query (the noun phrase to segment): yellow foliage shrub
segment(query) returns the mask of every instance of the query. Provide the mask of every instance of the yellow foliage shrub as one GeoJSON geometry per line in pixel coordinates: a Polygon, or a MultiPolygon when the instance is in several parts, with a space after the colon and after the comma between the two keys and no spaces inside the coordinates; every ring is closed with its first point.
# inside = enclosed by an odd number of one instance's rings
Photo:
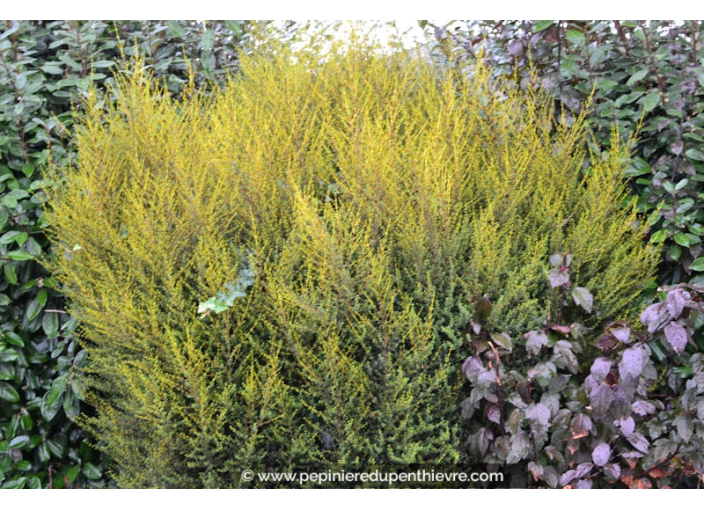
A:
{"type": "Polygon", "coordinates": [[[547,281],[548,257],[555,252],[572,254],[571,280],[595,294],[594,323],[633,311],[641,284],[652,272],[657,256],[644,248],[634,209],[622,207],[625,191],[621,176],[627,149],[616,147],[603,159],[585,155],[583,119],[568,128],[555,123],[547,96],[494,82],[481,65],[461,76],[404,53],[386,54],[355,44],[322,57],[314,51],[260,53],[242,58],[241,72],[226,88],[207,97],[191,90],[177,103],[138,65],[118,82],[116,103],[101,109],[96,99],[88,105],[77,136],[78,166],[54,171],[48,211],[57,253],[49,265],[62,280],[90,355],[96,418],[84,419],[117,464],[116,478],[123,487],[253,486],[265,482],[240,482],[241,470],[359,470],[416,466],[452,466],[460,462],[459,363],[469,354],[460,334],[472,316],[472,302],[486,293],[494,304],[490,326],[514,335],[542,325],[554,296],[547,281]],[[245,270],[256,276],[225,312],[198,314],[198,305],[240,281],[245,270]]]}

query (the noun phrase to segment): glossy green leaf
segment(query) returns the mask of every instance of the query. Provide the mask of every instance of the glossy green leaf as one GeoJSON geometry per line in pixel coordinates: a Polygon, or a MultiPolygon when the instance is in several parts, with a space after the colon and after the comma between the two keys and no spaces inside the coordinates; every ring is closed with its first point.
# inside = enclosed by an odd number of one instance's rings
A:
{"type": "Polygon", "coordinates": [[[57,313],[53,312],[45,312],[42,319],[42,328],[45,334],[50,338],[54,338],[58,336],[59,330],[59,318],[57,313]]]}
{"type": "Polygon", "coordinates": [[[30,439],[29,436],[25,435],[21,435],[14,438],[8,443],[8,448],[18,448],[20,449],[29,444],[30,439]]]}
{"type": "Polygon", "coordinates": [[[32,465],[29,461],[25,460],[20,460],[22,461],[17,462],[15,466],[17,470],[22,471],[28,471],[32,469],[32,465]]]}
{"type": "Polygon", "coordinates": [[[206,29],[203,34],[201,41],[201,49],[204,51],[210,51],[213,47],[215,40],[215,34],[214,30],[210,29],[206,29]]]}
{"type": "Polygon", "coordinates": [[[695,161],[704,162],[704,152],[698,149],[692,148],[685,151],[685,156],[690,159],[695,161]]]}
{"type": "Polygon", "coordinates": [[[633,74],[626,83],[627,86],[631,86],[638,82],[644,78],[649,74],[649,70],[647,69],[643,69],[634,73],[633,74]]]}
{"type": "Polygon", "coordinates": [[[676,233],[673,237],[676,243],[680,245],[681,246],[689,248],[690,246],[690,240],[688,236],[686,234],[682,233],[676,233]]]}
{"type": "Polygon", "coordinates": [[[42,310],[44,308],[36,297],[30,301],[27,306],[26,312],[27,316],[27,320],[30,321],[34,320],[42,310]]]}
{"type": "Polygon", "coordinates": [[[555,24],[553,20],[537,20],[536,23],[534,30],[536,33],[545,30],[555,24]]]}
{"type": "Polygon", "coordinates": [[[40,462],[44,463],[48,463],[51,457],[51,453],[45,441],[36,448],[38,458],[40,462]]]}
{"type": "Polygon", "coordinates": [[[4,333],[4,337],[7,343],[20,347],[24,347],[25,343],[21,336],[14,332],[10,331],[4,333]]]}
{"type": "Polygon", "coordinates": [[[174,36],[179,38],[183,38],[185,36],[185,32],[181,24],[176,21],[171,21],[171,20],[166,22],[166,25],[174,36]]]}
{"type": "Polygon", "coordinates": [[[0,244],[3,245],[9,244],[15,242],[21,246],[26,240],[29,235],[25,232],[18,231],[12,230],[14,231],[9,231],[4,234],[0,237],[0,244]]]}
{"type": "Polygon", "coordinates": [[[11,362],[16,361],[21,358],[18,352],[12,348],[0,348],[0,362],[11,362]]]}
{"type": "Polygon", "coordinates": [[[71,382],[71,388],[77,400],[84,401],[85,397],[86,386],[85,381],[81,380],[80,378],[74,377],[71,382]]]}
{"type": "Polygon", "coordinates": [[[13,250],[15,251],[10,251],[7,256],[12,260],[16,260],[20,261],[27,260],[33,260],[34,258],[32,255],[25,251],[21,250],[13,250]]]}
{"type": "Polygon", "coordinates": [[[56,402],[61,394],[65,391],[68,379],[71,374],[69,373],[64,373],[53,381],[50,391],[46,394],[46,406],[52,406],[56,402]]]}
{"type": "Polygon", "coordinates": [[[28,192],[22,189],[13,189],[5,196],[10,196],[19,200],[22,199],[27,198],[31,195],[28,192]]]}
{"type": "Polygon", "coordinates": [[[0,381],[7,381],[13,379],[14,375],[14,369],[13,365],[6,363],[0,363],[0,381]]]}
{"type": "Polygon", "coordinates": [[[581,46],[585,44],[585,37],[583,32],[579,30],[575,29],[568,29],[565,33],[566,38],[573,44],[581,46]]]}
{"type": "Polygon", "coordinates": [[[16,480],[12,480],[4,482],[0,487],[0,488],[5,489],[22,489],[24,486],[26,482],[26,478],[22,477],[21,477],[16,480]]]}
{"type": "Polygon", "coordinates": [[[100,469],[96,466],[90,462],[86,462],[82,468],[82,472],[88,479],[95,480],[102,478],[102,473],[100,469]]]}
{"type": "Polygon", "coordinates": [[[37,476],[28,476],[26,479],[26,486],[31,489],[41,489],[41,481],[39,477],[37,476]]]}
{"type": "Polygon", "coordinates": [[[66,437],[58,436],[54,438],[46,440],[46,443],[50,450],[52,454],[57,458],[62,458],[66,454],[67,450],[67,442],[65,438],[66,437]]]}
{"type": "Polygon", "coordinates": [[[650,238],[650,241],[654,243],[659,243],[663,242],[668,239],[668,232],[663,230],[660,230],[653,233],[650,238]]]}
{"type": "Polygon", "coordinates": [[[16,389],[9,384],[5,382],[0,382],[0,399],[9,402],[19,402],[20,396],[16,389]]]}
{"type": "Polygon", "coordinates": [[[41,288],[37,294],[37,300],[39,304],[43,307],[44,307],[47,301],[48,295],[46,289],[41,288]]]}
{"type": "Polygon", "coordinates": [[[70,468],[69,468],[66,476],[68,480],[71,484],[75,482],[79,475],[81,471],[81,467],[79,466],[74,466],[70,468]]]}
{"type": "Polygon", "coordinates": [[[11,284],[15,285],[18,283],[16,271],[14,264],[7,263],[3,265],[3,269],[5,276],[6,280],[11,284]]]}
{"type": "Polygon", "coordinates": [[[34,422],[30,414],[30,413],[26,411],[21,414],[21,418],[20,418],[22,426],[22,428],[26,431],[31,431],[34,425],[34,422]]]}
{"type": "Polygon", "coordinates": [[[62,404],[62,400],[59,395],[55,401],[51,404],[47,403],[49,392],[47,392],[44,396],[41,401],[40,411],[42,416],[45,420],[49,421],[53,420],[57,413],[61,410],[62,404]]]}
{"type": "Polygon", "coordinates": [[[646,113],[651,111],[660,104],[661,99],[658,92],[652,92],[645,97],[643,103],[644,108],[646,113]]]}
{"type": "Polygon", "coordinates": [[[44,72],[51,75],[61,75],[63,74],[63,70],[60,66],[50,63],[46,63],[48,64],[43,65],[40,69],[44,72]]]}
{"type": "Polygon", "coordinates": [[[14,209],[17,208],[18,203],[17,199],[11,196],[7,195],[0,198],[0,204],[10,209],[14,209]]]}

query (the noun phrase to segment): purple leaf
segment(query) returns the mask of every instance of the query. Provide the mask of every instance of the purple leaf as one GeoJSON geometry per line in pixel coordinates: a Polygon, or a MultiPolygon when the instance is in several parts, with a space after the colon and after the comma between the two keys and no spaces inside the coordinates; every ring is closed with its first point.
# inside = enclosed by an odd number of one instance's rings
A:
{"type": "Polygon", "coordinates": [[[685,415],[679,415],[674,421],[677,428],[677,432],[684,442],[689,442],[693,433],[693,424],[691,419],[685,415]]]}
{"type": "Polygon", "coordinates": [[[561,476],[559,481],[560,485],[565,486],[571,481],[575,478],[577,473],[576,470],[568,470],[561,476]]]}
{"type": "Polygon", "coordinates": [[[511,448],[517,458],[516,462],[522,459],[527,457],[531,451],[531,444],[530,440],[526,431],[522,431],[517,435],[513,436],[511,440],[511,448]]]}
{"type": "Polygon", "coordinates": [[[681,353],[684,349],[689,339],[689,335],[683,326],[675,322],[672,322],[666,326],[664,330],[666,338],[669,343],[677,354],[681,353]]]}
{"type": "Polygon", "coordinates": [[[699,399],[698,403],[697,404],[697,417],[700,421],[704,421],[704,399],[699,399]]]}
{"type": "Polygon", "coordinates": [[[569,273],[566,271],[562,271],[558,268],[554,268],[549,271],[549,278],[552,289],[553,288],[559,287],[569,283],[569,273]]]}
{"type": "Polygon", "coordinates": [[[637,414],[641,416],[645,416],[649,414],[655,414],[655,406],[648,402],[640,400],[635,402],[631,405],[631,409],[637,414]]]}
{"type": "Polygon", "coordinates": [[[465,375],[470,382],[475,383],[480,370],[484,368],[482,360],[477,356],[471,356],[466,359],[462,366],[462,370],[465,375]]]}
{"type": "Polygon", "coordinates": [[[580,287],[575,287],[572,291],[572,295],[574,300],[576,304],[582,307],[586,312],[591,313],[592,308],[593,304],[593,295],[586,288],[580,287]]]}
{"type": "Polygon", "coordinates": [[[564,334],[562,335],[568,336],[571,332],[571,328],[567,326],[557,325],[550,326],[550,330],[551,329],[558,332],[564,334]]]}
{"type": "Polygon", "coordinates": [[[469,322],[472,327],[473,332],[478,335],[481,331],[481,325],[473,320],[469,322]]]}
{"type": "Polygon", "coordinates": [[[619,427],[621,431],[622,435],[626,436],[630,435],[634,432],[635,428],[635,422],[631,416],[626,416],[617,421],[616,423],[619,427]]]}
{"type": "Polygon", "coordinates": [[[609,334],[605,334],[607,335],[602,335],[598,338],[597,343],[597,348],[606,353],[610,353],[616,346],[617,344],[616,340],[613,335],[609,334]]]}
{"type": "Polygon", "coordinates": [[[501,419],[501,412],[499,406],[494,404],[488,407],[486,413],[488,419],[492,422],[499,424],[501,419]]]}
{"type": "Polygon", "coordinates": [[[612,335],[619,341],[623,343],[630,343],[630,335],[631,331],[629,327],[623,327],[619,328],[615,328],[611,329],[612,335]]]}
{"type": "Polygon", "coordinates": [[[576,489],[592,489],[592,480],[590,479],[582,479],[578,481],[576,485],[576,489]]]}
{"type": "Polygon", "coordinates": [[[473,416],[474,411],[476,407],[475,402],[471,398],[467,398],[462,401],[461,405],[462,415],[463,419],[468,420],[473,416]]]}
{"type": "Polygon", "coordinates": [[[595,465],[600,467],[605,465],[608,461],[611,455],[611,449],[607,443],[601,441],[594,449],[592,453],[592,459],[595,465]]]}
{"type": "Polygon", "coordinates": [[[483,456],[487,451],[491,442],[494,438],[493,434],[490,430],[485,428],[481,428],[477,434],[477,444],[478,448],[483,456]]]}
{"type": "Polygon", "coordinates": [[[662,326],[669,314],[666,308],[666,304],[663,302],[650,305],[646,308],[641,315],[640,320],[648,329],[648,333],[652,333],[657,329],[662,326]]]}
{"type": "Polygon", "coordinates": [[[538,403],[536,404],[532,404],[526,409],[525,414],[526,418],[530,421],[532,425],[537,425],[535,429],[541,430],[547,428],[549,423],[550,415],[550,411],[544,404],[538,403]]]}
{"type": "Polygon", "coordinates": [[[538,481],[542,476],[544,472],[544,467],[541,465],[531,461],[531,462],[528,463],[527,470],[531,472],[535,481],[538,481]]]}
{"type": "Polygon", "coordinates": [[[560,264],[561,266],[563,262],[563,255],[560,253],[555,253],[549,257],[550,264],[555,268],[559,268],[560,264]]]}
{"type": "Polygon", "coordinates": [[[638,450],[643,453],[648,453],[649,443],[647,439],[641,434],[637,432],[627,436],[626,435],[626,439],[638,450]]]}
{"type": "Polygon", "coordinates": [[[590,370],[595,382],[600,384],[605,379],[611,368],[613,361],[609,358],[601,357],[596,359],[592,365],[590,370]]]}
{"type": "Polygon", "coordinates": [[[622,385],[616,384],[611,388],[614,399],[614,408],[621,414],[627,412],[631,401],[632,400],[622,385]]]}
{"type": "Polygon", "coordinates": [[[536,331],[532,331],[525,335],[527,339],[526,344],[526,349],[531,356],[539,353],[542,347],[548,346],[548,338],[546,334],[542,332],[536,331]]]}
{"type": "Polygon", "coordinates": [[[645,455],[642,453],[635,451],[628,451],[620,454],[620,456],[628,460],[636,460],[641,458],[645,455]]]}
{"type": "Polygon", "coordinates": [[[614,399],[613,394],[610,387],[604,383],[601,384],[593,389],[589,396],[591,405],[593,410],[596,415],[605,415],[608,411],[614,399]]]}
{"type": "Polygon", "coordinates": [[[622,359],[619,365],[620,374],[626,378],[630,378],[632,380],[636,380],[640,377],[645,362],[645,358],[643,348],[639,346],[627,349],[623,353],[622,359]]]}
{"type": "Polygon", "coordinates": [[[582,477],[589,473],[592,469],[594,467],[592,463],[586,462],[585,463],[579,464],[576,469],[576,476],[574,477],[578,478],[582,477]]]}
{"type": "Polygon", "coordinates": [[[555,354],[562,357],[564,359],[564,363],[558,363],[557,359],[553,358],[554,363],[559,366],[561,364],[565,365],[575,371],[577,370],[579,365],[577,360],[572,350],[572,345],[570,342],[563,340],[559,340],[555,345],[553,349],[555,354]]]}
{"type": "Polygon", "coordinates": [[[559,462],[564,462],[564,457],[558,448],[557,448],[553,446],[547,446],[544,450],[545,453],[550,460],[556,460],[559,462]]]}
{"type": "Polygon", "coordinates": [[[611,463],[604,466],[604,470],[608,476],[609,475],[615,479],[619,479],[621,474],[621,469],[620,465],[615,463],[611,463]]]}
{"type": "Polygon", "coordinates": [[[572,420],[570,429],[572,433],[572,439],[578,439],[587,436],[592,430],[592,420],[588,415],[584,414],[580,414],[572,420]]]}
{"type": "Polygon", "coordinates": [[[509,56],[513,57],[517,57],[521,55],[523,52],[523,45],[521,41],[519,40],[514,40],[508,44],[508,52],[509,56]]]}
{"type": "Polygon", "coordinates": [[[557,488],[558,482],[557,473],[554,467],[550,466],[544,467],[544,473],[541,479],[546,482],[548,486],[554,489],[557,488]]]}
{"type": "Polygon", "coordinates": [[[591,394],[598,385],[593,376],[591,375],[590,375],[585,378],[583,386],[584,386],[585,391],[587,394],[591,394]]]}
{"type": "Polygon", "coordinates": [[[667,308],[669,312],[675,319],[679,318],[684,308],[686,302],[691,299],[691,295],[687,292],[682,289],[678,288],[668,293],[666,301],[667,308]]]}
{"type": "Polygon", "coordinates": [[[477,385],[485,387],[492,384],[496,382],[496,375],[495,368],[489,368],[485,369],[481,369],[478,374],[477,379],[477,385]]]}

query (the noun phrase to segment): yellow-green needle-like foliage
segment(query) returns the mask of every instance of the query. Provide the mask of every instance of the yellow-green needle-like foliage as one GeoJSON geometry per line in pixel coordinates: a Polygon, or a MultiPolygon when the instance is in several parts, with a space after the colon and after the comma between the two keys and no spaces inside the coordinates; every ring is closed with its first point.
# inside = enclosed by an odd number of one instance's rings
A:
{"type": "Polygon", "coordinates": [[[584,123],[580,118],[569,128],[555,121],[547,96],[494,82],[480,65],[461,76],[404,53],[384,54],[361,44],[328,53],[275,51],[242,58],[241,72],[225,89],[206,97],[192,90],[177,103],[138,66],[119,81],[113,106],[90,102],[77,135],[79,155],[75,168],[56,169],[47,209],[57,253],[49,266],[61,278],[90,356],[96,417],[83,420],[117,464],[116,479],[124,487],[218,487],[267,485],[257,480],[242,482],[241,470],[322,471],[450,467],[461,463],[460,362],[472,352],[462,338],[477,298],[486,294],[494,305],[488,328],[517,335],[544,324],[548,308],[557,306],[547,278],[551,253],[571,253],[571,281],[595,294],[592,324],[632,313],[643,281],[651,274],[657,255],[644,247],[633,209],[622,207],[626,189],[620,177],[627,151],[615,146],[603,159],[584,154],[584,123]],[[242,269],[255,271],[254,284],[223,313],[197,314],[199,305],[238,281],[242,269]]]}

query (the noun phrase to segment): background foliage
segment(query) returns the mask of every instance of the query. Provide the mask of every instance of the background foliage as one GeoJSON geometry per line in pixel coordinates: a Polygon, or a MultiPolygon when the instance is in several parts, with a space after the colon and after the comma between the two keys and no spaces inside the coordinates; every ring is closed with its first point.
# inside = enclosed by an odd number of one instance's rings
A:
{"type": "MultiPolygon", "coordinates": [[[[208,97],[186,88],[183,102],[173,102],[139,64],[119,81],[114,106],[92,96],[76,136],[79,167],[56,167],[50,192],[51,232],[59,248],[51,263],[81,324],[91,363],[92,396],[98,414],[83,421],[119,466],[115,480],[124,487],[239,487],[241,470],[307,471],[393,469],[458,466],[461,449],[458,367],[468,351],[491,341],[510,351],[513,334],[544,325],[551,313],[567,321],[576,311],[549,290],[550,254],[570,252],[570,266],[583,305],[593,297],[591,325],[634,311],[644,282],[652,272],[656,253],[644,247],[634,208],[621,207],[626,190],[621,177],[628,153],[615,143],[605,158],[585,155],[582,120],[554,132],[550,97],[493,80],[481,65],[469,79],[400,52],[385,56],[374,47],[353,42],[349,49],[335,49],[324,56],[313,46],[293,54],[284,46],[270,46],[241,61],[242,76],[208,97]],[[480,309],[491,299],[494,316],[480,309]]],[[[512,362],[520,368],[527,360],[518,356],[512,362]]],[[[560,263],[554,278],[564,279],[560,263]]]]}
{"type": "Polygon", "coordinates": [[[146,66],[167,82],[170,93],[180,93],[189,76],[186,55],[190,57],[197,83],[220,79],[237,65],[237,50],[248,37],[249,24],[240,21],[197,23],[181,21],[90,21],[0,21],[0,258],[3,274],[0,284],[0,481],[0,488],[38,487],[104,486],[106,461],[83,440],[85,435],[73,421],[84,410],[85,388],[79,373],[86,367],[86,357],[75,336],[76,321],[65,314],[63,298],[57,290],[56,283],[39,264],[49,251],[49,243],[42,230],[47,224],[41,208],[44,197],[43,167],[48,164],[65,165],[74,160],[73,121],[89,88],[99,90],[112,81],[112,73],[123,54],[129,56],[139,51],[146,66]]]}

